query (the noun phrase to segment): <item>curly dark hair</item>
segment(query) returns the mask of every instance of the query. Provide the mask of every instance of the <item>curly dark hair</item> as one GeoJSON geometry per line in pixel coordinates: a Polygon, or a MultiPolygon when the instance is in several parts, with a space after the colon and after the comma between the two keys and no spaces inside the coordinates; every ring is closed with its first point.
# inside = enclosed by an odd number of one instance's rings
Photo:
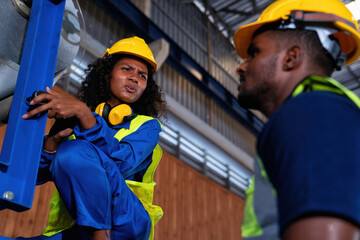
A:
{"type": "Polygon", "coordinates": [[[135,114],[147,115],[156,118],[166,118],[166,103],[164,99],[164,95],[157,84],[154,79],[154,73],[150,71],[151,67],[148,63],[141,59],[131,55],[117,54],[109,55],[103,59],[99,58],[87,67],[89,68],[85,71],[86,77],[79,90],[78,97],[84,102],[93,110],[101,103],[110,100],[110,81],[113,68],[120,59],[124,57],[129,57],[139,59],[147,64],[149,70],[146,88],[138,101],[129,104],[135,114]]]}

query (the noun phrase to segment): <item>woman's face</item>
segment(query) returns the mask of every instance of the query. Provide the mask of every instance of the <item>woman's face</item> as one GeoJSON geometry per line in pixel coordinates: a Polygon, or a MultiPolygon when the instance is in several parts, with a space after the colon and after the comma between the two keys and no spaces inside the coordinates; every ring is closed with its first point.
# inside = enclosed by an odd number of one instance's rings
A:
{"type": "Polygon", "coordinates": [[[141,96],[146,88],[147,84],[148,74],[148,68],[146,63],[136,58],[127,57],[123,57],[115,64],[111,74],[110,85],[111,97],[108,103],[112,106],[122,103],[132,103],[137,101],[141,96]]]}

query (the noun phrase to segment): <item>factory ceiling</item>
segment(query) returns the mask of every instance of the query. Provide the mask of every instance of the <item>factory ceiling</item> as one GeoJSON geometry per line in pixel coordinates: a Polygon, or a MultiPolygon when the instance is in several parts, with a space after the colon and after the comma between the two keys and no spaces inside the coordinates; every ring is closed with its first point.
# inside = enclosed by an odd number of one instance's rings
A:
{"type": "MultiPolygon", "coordinates": [[[[260,15],[262,11],[274,1],[272,0],[193,0],[194,4],[196,5],[209,16],[209,18],[225,36],[232,42],[232,37],[239,26],[255,21],[260,15]]],[[[341,82],[344,86],[353,91],[360,97],[360,59],[354,63],[344,68],[340,71],[335,72],[332,77],[341,82]]],[[[346,4],[354,2],[350,0],[341,0],[346,4]]],[[[182,0],[186,2],[190,0],[182,0]]]]}

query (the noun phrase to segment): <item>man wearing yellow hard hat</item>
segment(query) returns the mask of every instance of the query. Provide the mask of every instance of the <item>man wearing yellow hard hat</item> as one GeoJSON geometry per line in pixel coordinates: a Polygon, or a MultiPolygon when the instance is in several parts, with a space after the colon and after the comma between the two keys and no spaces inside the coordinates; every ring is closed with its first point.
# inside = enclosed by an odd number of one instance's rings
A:
{"type": "MultiPolygon", "coordinates": [[[[257,147],[259,158],[259,165],[263,167],[262,173],[271,182],[277,202],[279,237],[286,240],[303,239],[309,240],[318,239],[359,239],[360,209],[360,98],[330,77],[333,71],[350,64],[357,60],[360,54],[360,36],[357,22],[351,13],[340,0],[277,0],[264,11],[256,22],[239,27],[234,36],[234,44],[239,55],[246,61],[237,68],[240,79],[238,103],[245,108],[259,110],[269,118],[258,138],[257,147]]],[[[245,227],[247,236],[261,239],[262,232],[261,225],[257,220],[254,209],[247,209],[246,213],[250,213],[253,222],[248,221],[245,227]]],[[[253,202],[253,196],[248,197],[253,202]]]]}
{"type": "Polygon", "coordinates": [[[162,154],[158,143],[161,126],[158,119],[164,116],[166,106],[161,90],[154,80],[157,64],[150,49],[143,39],[136,37],[130,37],[119,41],[106,51],[103,57],[90,64],[79,94],[79,100],[59,93],[48,88],[45,93],[39,95],[32,100],[31,105],[41,104],[23,116],[26,120],[39,112],[48,111],[48,117],[57,119],[44,142],[38,178],[38,183],[54,181],[56,188],[50,203],[51,207],[47,225],[42,235],[31,239],[133,239],[146,240],[154,238],[154,226],[163,213],[161,208],[152,204],[153,194],[155,184],[153,176],[162,154]]]}

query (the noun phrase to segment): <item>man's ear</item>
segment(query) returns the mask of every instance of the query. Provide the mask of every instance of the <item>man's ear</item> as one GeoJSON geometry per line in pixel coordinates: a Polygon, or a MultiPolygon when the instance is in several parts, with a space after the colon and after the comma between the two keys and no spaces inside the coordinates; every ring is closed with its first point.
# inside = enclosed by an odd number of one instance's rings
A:
{"type": "Polygon", "coordinates": [[[285,55],[283,59],[283,70],[286,71],[290,71],[298,67],[302,64],[303,60],[303,53],[301,47],[300,47],[296,45],[294,46],[293,46],[287,50],[285,55]]]}

